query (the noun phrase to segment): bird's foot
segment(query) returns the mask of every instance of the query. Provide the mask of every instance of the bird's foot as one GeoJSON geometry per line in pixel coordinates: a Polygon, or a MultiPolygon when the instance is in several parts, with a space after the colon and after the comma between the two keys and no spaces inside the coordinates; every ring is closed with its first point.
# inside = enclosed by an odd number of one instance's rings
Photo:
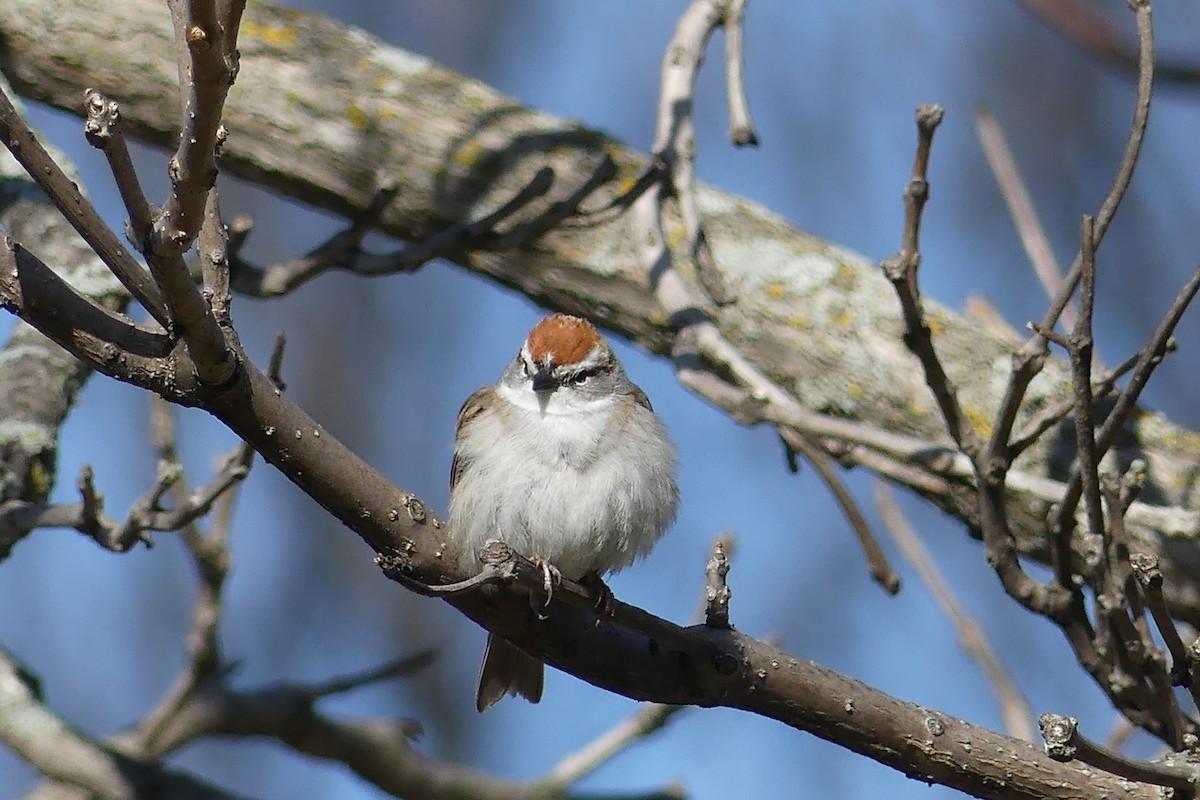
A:
{"type": "Polygon", "coordinates": [[[555,587],[561,584],[563,574],[551,563],[547,559],[538,558],[533,561],[541,569],[543,576],[543,588],[545,595],[544,601],[539,601],[534,594],[530,594],[531,607],[539,620],[545,620],[547,616],[544,611],[552,601],[555,587]]]}
{"type": "Polygon", "coordinates": [[[579,583],[589,590],[593,600],[595,610],[600,616],[611,617],[615,614],[615,596],[611,590],[596,571],[589,571],[580,579],[579,583]]]}

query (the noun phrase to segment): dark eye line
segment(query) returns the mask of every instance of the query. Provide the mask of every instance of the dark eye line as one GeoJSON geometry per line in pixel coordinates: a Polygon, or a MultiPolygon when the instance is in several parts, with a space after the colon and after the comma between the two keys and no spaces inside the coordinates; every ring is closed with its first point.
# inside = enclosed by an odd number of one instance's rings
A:
{"type": "Polygon", "coordinates": [[[579,384],[590,378],[597,376],[608,370],[603,365],[581,370],[571,375],[569,379],[571,383],[579,384]]]}

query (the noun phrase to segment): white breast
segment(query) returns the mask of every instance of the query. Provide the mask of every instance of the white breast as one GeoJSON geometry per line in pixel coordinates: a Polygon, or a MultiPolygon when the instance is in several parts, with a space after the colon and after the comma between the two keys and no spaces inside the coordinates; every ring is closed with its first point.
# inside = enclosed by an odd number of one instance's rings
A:
{"type": "Polygon", "coordinates": [[[678,494],[674,481],[674,451],[656,415],[626,397],[578,401],[572,406],[555,392],[543,410],[531,393],[497,387],[500,402],[471,421],[460,437],[457,452],[462,469],[450,504],[449,522],[456,537],[461,537],[472,555],[489,539],[501,538],[525,556],[545,558],[569,577],[578,578],[590,571],[602,572],[620,569],[647,553],[674,517],[678,494]]]}

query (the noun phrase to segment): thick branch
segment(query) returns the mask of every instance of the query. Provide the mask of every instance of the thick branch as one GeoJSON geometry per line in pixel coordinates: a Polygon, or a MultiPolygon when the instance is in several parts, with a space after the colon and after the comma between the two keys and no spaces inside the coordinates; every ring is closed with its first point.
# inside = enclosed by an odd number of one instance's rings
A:
{"type": "MultiPolygon", "coordinates": [[[[552,166],[565,190],[582,185],[605,155],[613,155],[623,175],[643,173],[644,160],[595,133],[523,108],[480,85],[360,35],[347,41],[346,28],[256,3],[248,12],[251,25],[240,39],[243,70],[226,106],[226,124],[236,132],[223,150],[222,167],[282,192],[349,217],[370,204],[379,169],[397,179],[397,200],[383,214],[379,227],[409,241],[469,218],[480,218],[515,196],[539,168],[552,166]],[[303,109],[287,102],[288,87],[275,82],[286,73],[312,89],[303,109]],[[288,31],[288,36],[256,37],[254,30],[288,31]],[[347,120],[347,85],[362,87],[348,94],[355,114],[347,120]],[[384,82],[396,89],[383,95],[375,88],[384,82]],[[346,149],[346,136],[360,145],[346,149]],[[338,90],[324,90],[336,78],[338,90]]],[[[939,417],[899,340],[902,320],[870,263],[791,228],[756,207],[698,185],[706,210],[707,240],[738,301],[712,311],[728,343],[807,409],[823,409],[877,431],[911,434],[933,451],[946,442],[939,417]]],[[[7,43],[5,68],[21,91],[67,108],[78,107],[77,89],[65,90],[79,73],[135,77],[143,94],[127,98],[127,84],[95,86],[121,102],[127,131],[152,142],[173,146],[176,108],[169,25],[153,0],[124,3],[99,20],[84,1],[57,3],[52,13],[32,0],[14,0],[0,7],[0,31],[7,43]]],[[[463,263],[554,308],[589,314],[658,354],[672,350],[671,332],[653,300],[623,220],[553,230],[518,261],[503,253],[477,253],[463,263]]],[[[926,298],[925,313],[938,326],[941,354],[968,420],[987,420],[999,401],[984,365],[1007,366],[1007,345],[926,298]]],[[[1186,437],[1158,419],[1134,419],[1122,460],[1144,457],[1152,470],[1143,502],[1168,506],[1187,504],[1196,481],[1186,437]]],[[[1069,397],[1069,372],[1062,361],[1050,361],[1026,400],[1032,409],[1069,397]]],[[[1200,621],[1200,585],[1190,572],[1175,576],[1170,559],[1164,561],[1173,605],[1200,621]]],[[[1043,445],[1032,448],[1013,469],[1040,481],[1063,466],[1062,456],[1043,445]]],[[[1020,552],[1044,558],[1044,537],[1031,527],[1015,531],[1020,552]]],[[[1023,511],[1042,518],[1044,502],[1014,490],[1023,511]]],[[[899,480],[912,473],[912,462],[888,461],[888,474],[899,480]]],[[[946,509],[962,512],[952,496],[931,497],[946,509]]],[[[867,453],[861,463],[879,464],[878,453],[867,453]]],[[[1138,533],[1155,537],[1152,524],[1138,533]]]]}
{"type": "MultiPolygon", "coordinates": [[[[401,239],[414,239],[490,212],[516,194],[539,168],[552,166],[563,188],[582,185],[605,154],[612,154],[623,174],[641,174],[645,160],[598,134],[516,105],[485,87],[342,28],[329,22],[257,4],[248,11],[250,26],[240,39],[243,70],[225,109],[227,125],[236,132],[223,150],[222,167],[303,201],[352,217],[370,204],[379,169],[398,178],[397,200],[383,214],[379,227],[401,239]],[[284,76],[311,89],[303,108],[288,103],[289,89],[275,82],[284,76]],[[268,29],[289,35],[257,36],[253,32],[268,29]],[[394,91],[380,94],[375,87],[387,83],[394,91]]],[[[897,336],[903,322],[868,262],[803,234],[751,205],[699,185],[705,206],[708,243],[739,301],[711,311],[729,344],[807,409],[824,409],[878,431],[898,431],[926,441],[929,453],[945,442],[940,419],[897,336]]],[[[77,108],[76,74],[122,75],[122,85],[95,86],[120,101],[128,132],[165,146],[175,145],[175,72],[169,26],[153,0],[122,3],[100,22],[83,1],[57,3],[52,12],[31,0],[15,0],[0,7],[0,31],[8,44],[3,65],[20,91],[67,108],[77,108]],[[131,77],[141,92],[126,98],[131,77]]],[[[522,254],[484,253],[463,260],[468,267],[514,287],[554,308],[588,314],[656,353],[671,352],[671,330],[645,288],[646,278],[621,219],[556,229],[522,254]]],[[[984,365],[1007,366],[1006,343],[982,335],[975,324],[925,300],[927,317],[938,326],[941,353],[967,418],[974,426],[991,416],[999,401],[984,365]]],[[[1144,456],[1152,471],[1142,502],[1168,507],[1189,503],[1195,478],[1186,436],[1156,418],[1134,419],[1122,461],[1144,456]]],[[[1041,407],[1069,396],[1069,374],[1063,361],[1051,360],[1026,399],[1030,407],[1041,407]]],[[[1020,487],[1022,471],[1035,481],[1067,467],[1046,445],[1032,448],[1015,467],[1009,486],[1020,487]]],[[[1174,574],[1167,559],[1172,605],[1200,621],[1200,586],[1192,574],[1174,574]]],[[[1045,558],[1045,538],[1031,526],[1015,531],[1021,553],[1045,558]]],[[[1045,504],[1013,488],[1011,495],[1032,518],[1044,516],[1045,504]]],[[[912,472],[912,463],[892,460],[889,473],[896,479],[912,472]]],[[[953,496],[933,497],[944,508],[959,509],[953,496]]],[[[1156,539],[1153,525],[1138,532],[1156,539]]]]}

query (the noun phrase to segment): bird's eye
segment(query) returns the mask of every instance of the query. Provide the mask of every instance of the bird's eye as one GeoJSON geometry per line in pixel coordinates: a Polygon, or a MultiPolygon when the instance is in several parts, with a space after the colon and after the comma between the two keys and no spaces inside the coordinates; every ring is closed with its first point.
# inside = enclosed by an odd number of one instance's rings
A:
{"type": "Polygon", "coordinates": [[[578,371],[569,377],[568,381],[573,384],[578,385],[597,375],[601,372],[601,368],[592,368],[578,371]]]}
{"type": "Polygon", "coordinates": [[[522,368],[523,372],[526,377],[530,377],[531,373],[530,368],[528,362],[522,359],[522,368]]]}

